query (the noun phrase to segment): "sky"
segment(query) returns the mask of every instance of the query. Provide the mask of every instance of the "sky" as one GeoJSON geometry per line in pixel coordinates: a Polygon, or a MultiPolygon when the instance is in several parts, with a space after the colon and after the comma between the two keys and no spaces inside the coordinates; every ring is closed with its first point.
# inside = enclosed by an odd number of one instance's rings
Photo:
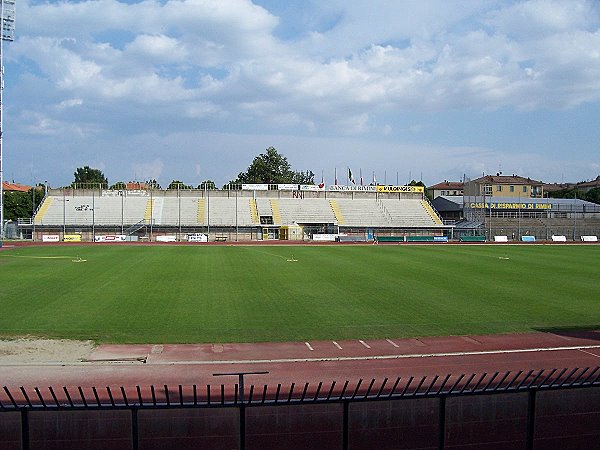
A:
{"type": "Polygon", "coordinates": [[[220,187],[248,168],[253,158],[272,145],[287,158],[294,170],[313,170],[317,182],[333,183],[336,170],[340,183],[345,183],[348,168],[368,182],[404,184],[413,179],[429,184],[498,173],[519,175],[546,182],[569,182],[594,179],[600,174],[600,2],[596,0],[540,0],[518,1],[472,0],[359,0],[257,0],[49,1],[17,0],[15,42],[4,42],[3,149],[4,180],[29,184],[47,181],[52,187],[72,183],[75,169],[86,165],[102,170],[110,182],[156,179],[165,187],[174,178],[192,186],[210,178],[220,187]]]}

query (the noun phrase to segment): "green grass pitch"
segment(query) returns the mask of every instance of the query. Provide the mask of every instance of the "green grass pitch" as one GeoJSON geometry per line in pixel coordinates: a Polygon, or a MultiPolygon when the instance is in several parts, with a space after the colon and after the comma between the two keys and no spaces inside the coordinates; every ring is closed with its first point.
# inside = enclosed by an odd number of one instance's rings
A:
{"type": "Polygon", "coordinates": [[[522,332],[555,327],[600,327],[600,246],[547,246],[443,245],[430,246],[385,245],[373,246],[213,246],[75,245],[14,248],[0,252],[0,337],[32,336],[94,340],[100,343],[184,343],[283,341],[334,339],[396,338],[414,336],[522,332]]]}

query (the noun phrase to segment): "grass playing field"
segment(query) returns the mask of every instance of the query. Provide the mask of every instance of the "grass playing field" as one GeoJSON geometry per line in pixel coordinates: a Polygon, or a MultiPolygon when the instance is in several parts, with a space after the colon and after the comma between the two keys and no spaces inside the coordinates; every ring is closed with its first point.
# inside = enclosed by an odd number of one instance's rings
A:
{"type": "Polygon", "coordinates": [[[556,327],[600,327],[600,246],[493,246],[489,245],[379,246],[80,246],[18,247],[0,252],[0,332],[5,338],[26,335],[59,338],[84,339],[115,343],[177,343],[283,341],[515,332],[556,327]]]}

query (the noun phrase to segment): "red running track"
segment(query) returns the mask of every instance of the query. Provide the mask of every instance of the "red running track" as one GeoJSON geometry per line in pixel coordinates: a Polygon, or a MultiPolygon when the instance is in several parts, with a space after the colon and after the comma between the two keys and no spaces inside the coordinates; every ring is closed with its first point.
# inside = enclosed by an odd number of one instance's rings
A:
{"type": "Polygon", "coordinates": [[[347,380],[354,382],[358,379],[435,376],[528,370],[594,367],[600,366],[600,330],[557,333],[538,333],[480,336],[441,337],[356,341],[332,341],[248,344],[148,345],[101,345],[94,351],[89,360],[78,363],[57,362],[0,365],[0,384],[12,390],[20,387],[77,386],[174,386],[234,384],[238,378],[214,378],[214,373],[253,371],[269,371],[267,375],[252,375],[247,382],[258,385],[320,383],[343,383],[347,380]]]}

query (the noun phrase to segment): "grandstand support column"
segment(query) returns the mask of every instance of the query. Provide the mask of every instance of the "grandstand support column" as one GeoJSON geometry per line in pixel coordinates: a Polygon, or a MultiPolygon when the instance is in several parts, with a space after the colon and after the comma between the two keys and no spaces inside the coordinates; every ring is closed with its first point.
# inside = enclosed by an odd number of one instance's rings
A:
{"type": "Polygon", "coordinates": [[[153,234],[153,189],[154,188],[150,187],[150,238],[150,242],[152,242],[153,234]]]}
{"type": "Polygon", "coordinates": [[[518,218],[518,230],[517,239],[520,240],[521,236],[521,215],[522,215],[521,211],[521,207],[520,194],[519,195],[519,199],[518,218]]]}
{"type": "Polygon", "coordinates": [[[32,189],[32,222],[31,220],[32,226],[32,242],[35,242],[35,192],[36,188],[35,183],[32,179],[33,188],[32,189]]]}
{"type": "Polygon", "coordinates": [[[575,190],[575,202],[572,207],[573,214],[574,220],[573,237],[573,241],[576,241],[576,237],[577,217],[577,212],[576,205],[577,195],[575,190]]]}
{"type": "Polygon", "coordinates": [[[235,206],[235,213],[236,231],[236,237],[235,239],[237,243],[238,239],[238,192],[236,189],[235,206]]]}
{"type": "Polygon", "coordinates": [[[489,234],[491,240],[492,234],[492,202],[490,198],[489,209],[489,234]]]}
{"type": "Polygon", "coordinates": [[[177,187],[178,205],[178,227],[179,233],[178,240],[181,239],[181,205],[180,188],[179,190],[180,186],[178,183],[177,187]]]}
{"type": "Polygon", "coordinates": [[[66,233],[66,197],[65,190],[64,188],[62,189],[63,195],[63,240],[66,233]]]}
{"type": "Polygon", "coordinates": [[[95,199],[94,190],[92,190],[92,242],[95,242],[95,199]]]}
{"type": "Polygon", "coordinates": [[[124,233],[124,191],[122,190],[119,191],[121,198],[121,235],[125,234],[124,233]]]}
{"type": "Polygon", "coordinates": [[[205,192],[207,200],[207,237],[209,241],[210,239],[210,190],[207,189],[205,183],[205,192]]]}

